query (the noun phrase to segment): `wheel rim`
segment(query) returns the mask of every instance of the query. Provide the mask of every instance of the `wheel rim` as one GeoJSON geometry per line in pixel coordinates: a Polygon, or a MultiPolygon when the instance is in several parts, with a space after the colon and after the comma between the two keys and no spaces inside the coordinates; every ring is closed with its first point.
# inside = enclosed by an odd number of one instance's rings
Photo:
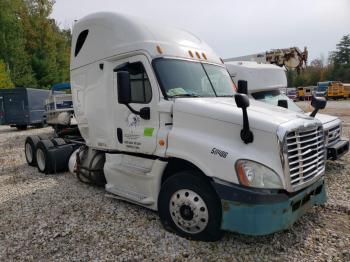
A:
{"type": "Polygon", "coordinates": [[[170,213],[174,223],[182,230],[188,233],[194,234],[202,232],[206,227],[208,223],[209,219],[209,215],[206,203],[204,201],[197,193],[191,190],[184,189],[175,192],[170,199],[169,207],[170,213]]]}
{"type": "Polygon", "coordinates": [[[31,163],[32,163],[33,159],[33,153],[31,145],[28,143],[26,143],[25,148],[25,154],[28,162],[31,163]]]}
{"type": "Polygon", "coordinates": [[[45,156],[43,150],[39,148],[38,150],[37,148],[37,155],[36,153],[38,168],[39,166],[40,171],[44,171],[45,169],[45,156]]]}

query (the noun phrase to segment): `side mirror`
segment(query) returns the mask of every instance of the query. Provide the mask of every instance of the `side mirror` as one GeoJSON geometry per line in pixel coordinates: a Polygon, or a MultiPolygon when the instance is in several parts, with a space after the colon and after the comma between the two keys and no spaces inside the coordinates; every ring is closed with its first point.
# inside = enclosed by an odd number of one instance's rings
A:
{"type": "Polygon", "coordinates": [[[142,119],[149,120],[150,118],[150,108],[148,107],[143,107],[142,109],[141,107],[139,114],[142,119]]]}
{"type": "Polygon", "coordinates": [[[279,107],[288,108],[288,101],[286,100],[278,100],[278,105],[279,107]]]}
{"type": "Polygon", "coordinates": [[[320,109],[324,109],[326,107],[327,101],[325,98],[326,97],[317,97],[313,96],[311,102],[311,106],[314,107],[314,111],[310,114],[311,117],[315,117],[315,116],[320,109]]]}
{"type": "Polygon", "coordinates": [[[236,94],[235,95],[235,101],[237,105],[237,107],[242,109],[243,115],[243,128],[241,131],[240,135],[242,140],[245,144],[252,143],[254,139],[253,133],[251,131],[249,127],[249,123],[247,111],[247,107],[249,107],[249,99],[247,95],[238,93],[236,94]]]}
{"type": "Polygon", "coordinates": [[[248,96],[244,94],[239,93],[235,95],[235,100],[237,107],[241,108],[245,108],[249,107],[250,104],[248,96]]]}
{"type": "Polygon", "coordinates": [[[131,112],[135,114],[140,116],[142,119],[149,120],[150,118],[150,108],[148,107],[141,108],[140,111],[137,111],[130,106],[129,103],[131,103],[131,89],[130,76],[129,72],[125,71],[118,71],[117,74],[118,95],[118,101],[120,104],[124,104],[128,107],[131,112]]]}
{"type": "Polygon", "coordinates": [[[118,102],[121,104],[129,104],[131,101],[131,92],[130,77],[129,72],[125,71],[118,71],[117,74],[118,95],[118,102]]]}
{"type": "Polygon", "coordinates": [[[247,81],[243,80],[239,80],[238,83],[237,92],[243,94],[247,95],[248,93],[248,86],[247,81]]]}

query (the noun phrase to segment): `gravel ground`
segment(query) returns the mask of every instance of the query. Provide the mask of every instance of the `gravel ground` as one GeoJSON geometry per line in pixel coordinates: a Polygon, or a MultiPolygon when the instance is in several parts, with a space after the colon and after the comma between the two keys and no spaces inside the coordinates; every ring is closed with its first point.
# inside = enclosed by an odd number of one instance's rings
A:
{"type": "MultiPolygon", "coordinates": [[[[60,260],[67,261],[84,260],[113,260],[196,261],[279,261],[283,260],[296,261],[318,260],[323,261],[350,261],[350,154],[345,155],[341,161],[327,163],[326,177],[329,197],[326,206],[313,208],[288,230],[263,237],[251,237],[228,232],[220,242],[206,243],[186,240],[169,233],[162,228],[157,213],[129,203],[106,197],[104,190],[82,184],[72,174],[64,173],[47,176],[39,173],[36,168],[30,167],[26,164],[23,148],[25,137],[32,134],[50,135],[53,131],[49,128],[21,131],[1,126],[0,131],[0,261],[24,260],[33,261],[60,260]]],[[[344,136],[350,137],[350,110],[345,110],[340,117],[345,120],[344,136]]],[[[350,106],[350,102],[345,106],[350,106]]]]}

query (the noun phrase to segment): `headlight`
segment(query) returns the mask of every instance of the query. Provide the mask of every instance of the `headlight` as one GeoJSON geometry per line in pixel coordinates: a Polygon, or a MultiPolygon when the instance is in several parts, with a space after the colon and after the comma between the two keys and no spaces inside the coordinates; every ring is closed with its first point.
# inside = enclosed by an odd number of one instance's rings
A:
{"type": "Polygon", "coordinates": [[[279,188],[283,188],[283,186],[280,177],[273,171],[267,167],[263,165],[253,161],[247,160],[238,160],[236,163],[236,171],[238,176],[239,182],[243,185],[251,187],[272,189],[279,188]]]}

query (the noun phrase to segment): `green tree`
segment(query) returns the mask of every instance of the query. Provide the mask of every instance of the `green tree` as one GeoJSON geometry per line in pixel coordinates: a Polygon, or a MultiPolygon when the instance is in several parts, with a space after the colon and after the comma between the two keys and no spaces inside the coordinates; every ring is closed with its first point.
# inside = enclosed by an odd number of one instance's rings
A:
{"type": "Polygon", "coordinates": [[[334,51],[331,55],[332,58],[334,63],[338,65],[349,65],[350,63],[350,35],[346,35],[344,36],[343,36],[339,43],[336,46],[336,51],[334,51]]]}
{"type": "Polygon", "coordinates": [[[61,30],[57,25],[54,19],[49,18],[55,1],[49,0],[26,0],[27,13],[24,14],[23,19],[25,22],[25,35],[27,40],[26,49],[31,58],[31,66],[33,70],[39,86],[46,88],[51,86],[52,84],[69,80],[70,41],[71,35],[70,30],[61,30]]]}
{"type": "Polygon", "coordinates": [[[332,80],[338,80],[344,82],[350,82],[350,35],[345,35],[336,46],[336,50],[332,52],[331,52],[330,56],[331,64],[332,69],[329,75],[332,80]]]}
{"type": "Polygon", "coordinates": [[[25,48],[26,38],[25,40],[21,16],[21,14],[25,6],[23,0],[0,0],[0,57],[5,63],[9,70],[12,81],[16,86],[35,86],[36,82],[29,62],[30,60],[25,48]]]}
{"type": "Polygon", "coordinates": [[[3,88],[10,88],[14,87],[14,86],[10,78],[10,76],[6,67],[6,65],[1,59],[0,62],[0,89],[3,88]]]}

